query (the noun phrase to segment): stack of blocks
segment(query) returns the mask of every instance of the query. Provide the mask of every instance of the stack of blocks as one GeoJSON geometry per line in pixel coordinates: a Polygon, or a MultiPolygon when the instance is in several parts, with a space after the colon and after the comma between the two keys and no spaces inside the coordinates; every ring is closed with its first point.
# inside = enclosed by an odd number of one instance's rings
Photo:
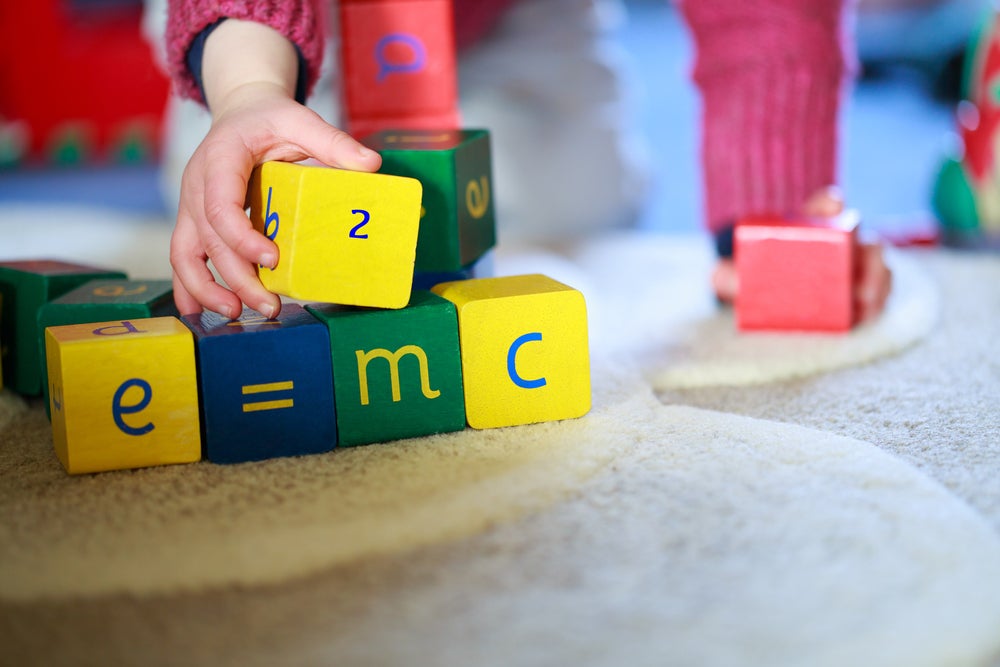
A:
{"type": "Polygon", "coordinates": [[[45,372],[55,451],[68,473],[80,473],[205,460],[228,463],[324,452],[338,446],[353,446],[473,428],[494,428],[580,417],[589,411],[591,398],[586,310],[583,294],[542,274],[489,278],[488,256],[496,241],[489,140],[486,130],[459,129],[450,2],[441,0],[347,0],[340,5],[348,128],[383,156],[382,174],[368,174],[282,163],[266,163],[255,170],[248,188],[251,224],[279,246],[279,264],[258,270],[262,283],[273,291],[309,304],[285,303],[279,316],[270,320],[249,309],[233,322],[212,313],[175,317],[166,283],[128,280],[123,274],[56,262],[0,262],[4,354],[2,361],[9,385],[24,394],[38,395],[45,372]]]}

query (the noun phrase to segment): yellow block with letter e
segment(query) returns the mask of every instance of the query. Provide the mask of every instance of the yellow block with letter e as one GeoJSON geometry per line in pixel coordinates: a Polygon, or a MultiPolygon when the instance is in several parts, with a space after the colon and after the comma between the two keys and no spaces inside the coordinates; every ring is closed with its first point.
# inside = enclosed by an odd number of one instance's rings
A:
{"type": "Polygon", "coordinates": [[[275,268],[259,267],[261,283],[271,291],[298,299],[359,306],[402,308],[408,303],[411,291],[421,207],[422,187],[418,180],[411,178],[268,161],[253,172],[249,188],[251,217],[254,228],[278,244],[279,258],[275,268]]]}
{"type": "Polygon", "coordinates": [[[194,342],[191,331],[173,316],[48,327],[45,332],[50,403],[55,451],[67,472],[75,474],[198,461],[202,457],[194,342]]]}
{"type": "Polygon", "coordinates": [[[480,429],[501,427],[580,417],[590,411],[591,391],[586,304],[581,292],[543,275],[536,274],[459,281],[439,284],[432,291],[453,302],[457,307],[467,421],[471,427],[480,429]]]}

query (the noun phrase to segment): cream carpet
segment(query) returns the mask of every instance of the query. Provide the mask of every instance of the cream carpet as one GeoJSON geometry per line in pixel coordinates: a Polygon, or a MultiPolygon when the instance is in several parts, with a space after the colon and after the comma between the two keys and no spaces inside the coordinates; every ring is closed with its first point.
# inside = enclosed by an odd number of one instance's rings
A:
{"type": "MultiPolygon", "coordinates": [[[[1000,364],[995,349],[1000,308],[1000,259],[941,251],[893,253],[898,288],[883,319],[848,336],[738,337],[704,290],[711,256],[699,240],[622,235],[552,253],[500,252],[496,262],[500,273],[543,272],[583,290],[591,315],[594,410],[581,420],[483,432],[473,431],[299,458],[224,467],[202,464],[70,478],[53,456],[42,406],[5,392],[0,397],[0,638],[2,664],[87,664],[792,665],[989,665],[1000,657],[1000,422],[1000,364]]],[[[125,268],[138,278],[165,271],[167,229],[155,221],[118,220],[106,213],[25,210],[0,220],[4,257],[56,256],[125,268]]]]}

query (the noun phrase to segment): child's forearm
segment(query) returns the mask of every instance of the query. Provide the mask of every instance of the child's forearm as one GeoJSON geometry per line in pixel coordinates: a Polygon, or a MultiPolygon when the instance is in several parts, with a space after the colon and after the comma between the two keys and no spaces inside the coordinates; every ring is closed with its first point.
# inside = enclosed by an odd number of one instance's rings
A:
{"type": "Polygon", "coordinates": [[[202,63],[202,84],[208,108],[216,117],[254,91],[266,87],[272,92],[283,91],[290,98],[294,96],[299,64],[295,46],[280,33],[266,25],[248,21],[230,19],[218,26],[206,40],[202,63]]]}
{"type": "MultiPolygon", "coordinates": [[[[326,22],[326,0],[169,0],[165,38],[168,68],[179,96],[201,100],[199,82],[188,67],[188,57],[194,43],[217,24],[212,33],[234,19],[269,26],[297,47],[303,63],[300,101],[318,77],[322,56],[326,22]]],[[[257,46],[250,42],[249,48],[257,46]]]]}

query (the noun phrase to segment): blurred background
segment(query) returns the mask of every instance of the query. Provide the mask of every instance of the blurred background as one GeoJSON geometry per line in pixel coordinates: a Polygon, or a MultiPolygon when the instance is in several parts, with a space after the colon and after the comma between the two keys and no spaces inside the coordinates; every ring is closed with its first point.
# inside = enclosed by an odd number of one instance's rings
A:
{"type": "MultiPolygon", "coordinates": [[[[163,110],[170,91],[141,32],[142,2],[131,0],[35,0],[29,3],[4,2],[0,12],[0,203],[37,203],[96,206],[148,218],[169,219],[174,202],[166,202],[160,186],[163,110]]],[[[852,88],[844,109],[842,180],[849,205],[860,209],[870,225],[893,234],[934,227],[929,200],[937,167],[954,142],[954,117],[964,50],[990,6],[985,0],[864,0],[859,7],[857,31],[863,73],[852,88]]],[[[700,230],[700,183],[697,166],[697,99],[689,81],[690,41],[675,11],[665,0],[625,0],[626,19],[616,24],[616,35],[630,58],[636,86],[637,120],[650,148],[651,188],[638,222],[641,228],[671,233],[690,233],[700,230]]]]}

